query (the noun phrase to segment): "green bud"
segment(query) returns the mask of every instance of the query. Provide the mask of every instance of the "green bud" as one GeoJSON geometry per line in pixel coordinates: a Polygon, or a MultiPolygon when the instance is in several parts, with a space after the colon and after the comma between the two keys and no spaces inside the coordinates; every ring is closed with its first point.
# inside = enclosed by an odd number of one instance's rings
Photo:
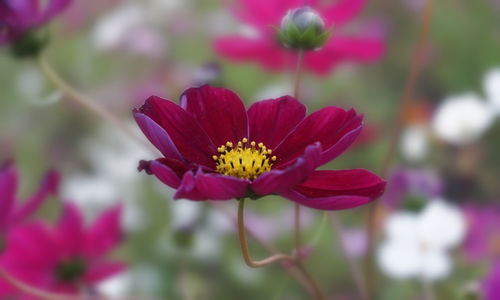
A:
{"type": "Polygon", "coordinates": [[[18,58],[25,58],[36,57],[48,44],[49,40],[49,36],[47,31],[42,32],[35,30],[31,30],[26,32],[21,36],[12,41],[11,47],[11,51],[14,56],[18,58]]]}
{"type": "Polygon", "coordinates": [[[313,50],[321,48],[326,42],[331,34],[331,30],[325,31],[325,23],[318,13],[310,7],[306,5],[289,11],[282,21],[281,28],[277,30],[280,41],[285,47],[294,49],[305,50],[313,50]]]}

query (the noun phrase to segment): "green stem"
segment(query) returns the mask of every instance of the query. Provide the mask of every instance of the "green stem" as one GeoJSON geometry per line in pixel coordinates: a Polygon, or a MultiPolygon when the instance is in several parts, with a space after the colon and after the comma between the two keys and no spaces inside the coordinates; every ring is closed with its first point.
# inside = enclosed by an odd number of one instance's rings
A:
{"type": "Polygon", "coordinates": [[[238,207],[238,233],[240,244],[241,249],[243,257],[247,265],[254,268],[262,267],[270,264],[277,261],[284,260],[295,261],[295,256],[288,255],[279,253],[271,256],[262,260],[256,261],[252,260],[249,251],[246,238],[246,231],[244,221],[244,203],[245,199],[240,199],[238,207]]]}

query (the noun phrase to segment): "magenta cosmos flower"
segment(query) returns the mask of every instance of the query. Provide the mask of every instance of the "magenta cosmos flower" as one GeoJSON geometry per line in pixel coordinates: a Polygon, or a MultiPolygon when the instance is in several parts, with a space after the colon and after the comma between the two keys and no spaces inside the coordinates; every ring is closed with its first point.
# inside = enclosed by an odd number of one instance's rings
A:
{"type": "Polygon", "coordinates": [[[160,150],[164,157],[153,161],[141,162],[140,168],[157,177],[165,184],[177,190],[173,199],[184,198],[194,200],[224,200],[247,197],[256,198],[270,194],[277,194],[308,207],[327,210],[346,209],[364,204],[383,194],[385,182],[369,171],[358,169],[353,170],[315,171],[316,168],[329,162],[341,154],[357,137],[362,127],[362,117],[353,110],[346,111],[333,106],[324,108],[306,117],[306,107],[290,96],[256,102],[246,111],[243,102],[235,93],[227,89],[205,85],[199,88],[191,88],[182,93],[180,106],[173,102],[154,96],[150,97],[141,108],[134,111],[136,121],[149,140],[160,150]]]}
{"type": "Polygon", "coordinates": [[[295,67],[297,53],[286,50],[278,41],[274,27],[279,27],[284,16],[291,10],[306,4],[316,10],[325,21],[326,28],[334,28],[333,34],[325,45],[319,51],[306,51],[304,61],[304,67],[309,70],[319,75],[326,75],[341,62],[346,61],[373,62],[381,58],[385,51],[384,40],[378,35],[367,32],[356,36],[341,33],[340,28],[354,18],[363,8],[365,0],[342,0],[329,2],[316,0],[238,0],[237,5],[233,5],[231,9],[236,17],[254,29],[255,33],[250,36],[234,35],[217,38],[214,43],[215,51],[225,57],[237,61],[255,61],[268,70],[281,70],[295,67]]]}
{"type": "MultiPolygon", "coordinates": [[[[9,233],[7,247],[0,259],[0,265],[11,275],[23,282],[37,288],[52,292],[74,294],[80,292],[81,288],[90,289],[97,283],[124,270],[125,266],[122,262],[113,262],[106,260],[105,256],[116,247],[121,239],[120,222],[121,210],[120,206],[114,207],[102,213],[90,228],[84,228],[82,217],[75,205],[67,203],[64,208],[62,216],[56,227],[41,222],[18,226],[9,233]]],[[[5,297],[9,295],[21,296],[21,292],[6,282],[0,281],[0,296],[5,297]]],[[[33,299],[26,295],[22,295],[27,298],[15,298],[18,299],[33,299]]]]}
{"type": "Polygon", "coordinates": [[[467,219],[468,229],[463,248],[467,259],[471,261],[488,260],[498,257],[500,257],[500,208],[492,205],[483,207],[468,205],[463,209],[467,219]]]}
{"type": "Polygon", "coordinates": [[[17,197],[18,181],[18,174],[17,170],[12,162],[7,162],[4,166],[0,166],[0,235],[5,234],[9,229],[25,220],[36,211],[49,195],[56,193],[59,185],[59,175],[54,171],[48,171],[42,180],[38,189],[31,197],[21,203],[17,197]]]}
{"type": "Polygon", "coordinates": [[[0,0],[0,45],[13,41],[24,35],[24,34],[45,24],[67,7],[73,0],[50,0],[46,1],[38,0],[0,0]]]}
{"type": "Polygon", "coordinates": [[[485,300],[496,300],[500,298],[500,261],[498,261],[493,264],[491,269],[489,273],[486,277],[482,282],[481,287],[484,299],[485,300]]]}

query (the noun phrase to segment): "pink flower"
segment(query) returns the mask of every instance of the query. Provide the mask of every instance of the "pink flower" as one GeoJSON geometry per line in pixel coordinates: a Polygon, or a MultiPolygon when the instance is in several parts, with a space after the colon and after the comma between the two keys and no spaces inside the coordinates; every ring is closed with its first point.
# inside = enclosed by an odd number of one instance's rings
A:
{"type": "Polygon", "coordinates": [[[73,0],[51,0],[47,1],[37,0],[2,0],[0,3],[0,45],[13,41],[29,31],[37,28],[45,24],[67,7],[73,0]]]}
{"type": "MultiPolygon", "coordinates": [[[[110,262],[104,257],[117,246],[121,239],[120,223],[121,207],[117,206],[106,211],[88,228],[84,228],[82,217],[76,206],[66,203],[62,216],[56,227],[40,222],[18,226],[9,232],[6,249],[0,259],[0,265],[11,275],[21,281],[34,287],[52,292],[74,294],[79,292],[81,288],[90,289],[98,282],[124,270],[125,266],[123,262],[110,262]]],[[[23,294],[5,282],[0,281],[0,296],[15,295],[24,297],[19,299],[33,299],[23,294]]]]}
{"type": "Polygon", "coordinates": [[[483,294],[484,300],[495,300],[500,298],[500,262],[497,261],[496,263],[492,265],[490,272],[483,281],[481,286],[483,294]]]}
{"type": "Polygon", "coordinates": [[[471,261],[477,261],[483,259],[491,259],[491,258],[500,256],[500,234],[499,230],[500,226],[500,210],[498,207],[490,206],[485,207],[467,206],[464,209],[468,224],[468,230],[464,244],[464,250],[467,258],[471,261]]]}
{"type": "Polygon", "coordinates": [[[251,26],[256,30],[255,36],[248,37],[237,35],[221,37],[215,40],[214,45],[216,52],[225,57],[239,62],[254,61],[266,69],[276,71],[294,67],[296,62],[296,52],[288,51],[277,42],[276,33],[272,26],[279,27],[282,19],[286,15],[287,11],[301,6],[306,3],[318,12],[324,20],[327,28],[333,27],[333,33],[328,42],[318,51],[307,51],[304,60],[304,67],[318,75],[326,75],[340,63],[346,61],[372,62],[381,58],[385,51],[385,45],[383,39],[379,35],[367,32],[358,36],[352,36],[339,31],[341,27],[350,21],[362,10],[365,0],[341,0],[326,4],[318,0],[238,0],[238,5],[232,7],[232,11],[237,18],[251,26]]]}
{"type": "Polygon", "coordinates": [[[165,184],[177,190],[173,199],[185,198],[197,201],[209,200],[226,200],[245,197],[257,198],[270,194],[277,194],[308,207],[327,210],[347,209],[367,203],[381,195],[386,183],[374,174],[363,169],[345,170],[314,170],[333,160],[352,144],[362,128],[362,117],[353,110],[346,111],[340,108],[331,106],[315,112],[306,117],[306,107],[295,99],[288,96],[254,103],[247,111],[241,99],[231,90],[206,85],[199,88],[191,88],[182,93],[180,106],[170,101],[154,96],[150,97],[141,108],[134,111],[136,121],[149,140],[160,150],[164,157],[150,162],[142,161],[139,168],[153,174],[165,184]]]}
{"type": "Polygon", "coordinates": [[[12,162],[7,162],[4,166],[0,166],[0,233],[5,233],[8,229],[22,222],[37,210],[49,195],[56,193],[59,185],[59,175],[54,171],[48,171],[42,180],[38,189],[33,195],[24,202],[20,203],[16,195],[18,186],[18,174],[17,170],[12,162]]]}

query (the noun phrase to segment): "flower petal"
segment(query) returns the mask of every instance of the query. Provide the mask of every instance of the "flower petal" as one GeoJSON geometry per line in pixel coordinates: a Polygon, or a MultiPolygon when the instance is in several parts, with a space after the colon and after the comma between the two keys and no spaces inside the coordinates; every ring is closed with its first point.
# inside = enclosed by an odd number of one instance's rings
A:
{"type": "Polygon", "coordinates": [[[68,257],[73,257],[81,253],[83,245],[83,220],[79,210],[77,206],[70,202],[64,204],[63,211],[56,230],[56,237],[58,244],[60,250],[62,255],[68,257]]]}
{"type": "Polygon", "coordinates": [[[23,206],[22,206],[16,211],[12,215],[9,219],[9,224],[15,224],[22,221],[26,218],[33,214],[42,205],[46,198],[50,195],[56,194],[58,190],[60,180],[60,176],[58,172],[51,170],[44,176],[38,189],[35,194],[30,197],[23,206]]]}
{"type": "Polygon", "coordinates": [[[385,53],[386,48],[383,39],[376,37],[357,37],[335,36],[335,38],[331,38],[321,50],[307,53],[304,58],[304,66],[321,76],[327,75],[330,72],[341,63],[346,61],[365,62],[372,62],[381,58],[385,53]]]}
{"type": "Polygon", "coordinates": [[[385,187],[385,182],[374,174],[368,171],[359,169],[353,170],[331,171],[315,171],[306,182],[298,185],[292,189],[284,192],[278,193],[284,197],[308,207],[326,210],[335,210],[351,208],[365,204],[380,196],[383,192],[385,187]]]}
{"type": "Polygon", "coordinates": [[[183,198],[196,201],[213,200],[227,200],[244,197],[247,191],[248,181],[234,177],[222,175],[214,173],[204,173],[200,168],[194,176],[192,172],[186,172],[178,189],[173,199],[178,199],[183,198]]]}
{"type": "Polygon", "coordinates": [[[9,161],[4,166],[0,166],[0,225],[5,225],[6,219],[9,215],[11,211],[15,198],[18,186],[18,173],[13,163],[9,161]]]}
{"type": "Polygon", "coordinates": [[[118,245],[122,237],[121,225],[122,205],[116,205],[102,213],[87,232],[85,240],[85,253],[92,257],[99,257],[104,255],[118,245]]]}
{"type": "Polygon", "coordinates": [[[220,55],[237,62],[244,62],[251,60],[258,62],[263,67],[267,69],[277,71],[282,69],[288,65],[286,51],[277,45],[273,39],[265,37],[251,38],[235,35],[217,38],[214,43],[214,50],[220,55]]]}
{"type": "Polygon", "coordinates": [[[294,186],[305,181],[319,164],[321,151],[321,147],[319,143],[317,143],[307,147],[303,155],[298,158],[294,164],[289,166],[284,169],[274,169],[261,175],[255,179],[251,185],[251,189],[256,193],[260,195],[265,195],[290,189],[294,186]]]}
{"type": "Polygon", "coordinates": [[[316,171],[311,175],[307,181],[294,187],[294,190],[302,194],[311,198],[330,196],[350,195],[361,196],[372,198],[376,198],[382,195],[385,188],[386,182],[373,173],[363,169],[353,169],[351,170],[326,170],[316,171]]]}
{"type": "Polygon", "coordinates": [[[148,139],[165,157],[169,158],[173,158],[182,161],[183,159],[179,152],[172,141],[170,137],[164,129],[149,117],[145,114],[135,111],[134,111],[133,115],[138,125],[144,134],[148,139]]]}
{"type": "Polygon", "coordinates": [[[163,128],[168,134],[178,150],[184,158],[194,163],[203,165],[213,169],[215,168],[215,163],[212,157],[217,151],[215,146],[205,132],[200,126],[193,116],[176,104],[168,100],[153,96],[147,99],[145,103],[138,111],[145,114],[163,128]]]}
{"type": "Polygon", "coordinates": [[[285,198],[305,206],[316,209],[325,210],[337,210],[348,209],[363,205],[371,201],[371,199],[367,197],[357,196],[338,196],[326,197],[310,198],[297,192],[292,189],[287,191],[282,192],[278,193],[285,198]]]}
{"type": "Polygon", "coordinates": [[[249,127],[249,138],[251,141],[262,142],[268,148],[273,149],[306,117],[306,107],[294,98],[289,96],[283,96],[283,97],[256,102],[248,109],[249,127]]]}
{"type": "Polygon", "coordinates": [[[220,146],[225,144],[229,141],[236,143],[245,137],[248,137],[248,125],[247,116],[244,104],[237,94],[228,89],[212,87],[207,85],[197,88],[191,88],[185,91],[181,97],[181,106],[195,118],[216,146],[220,146]]]}
{"type": "Polygon", "coordinates": [[[162,158],[152,161],[141,161],[139,165],[139,171],[145,170],[149,174],[153,174],[161,181],[165,184],[173,188],[178,188],[178,187],[185,172],[189,171],[189,166],[182,162],[174,159],[162,158]]]}
{"type": "Polygon", "coordinates": [[[337,156],[351,144],[357,134],[353,138],[346,141],[337,146],[336,145],[344,136],[361,125],[362,121],[362,116],[356,115],[355,110],[346,111],[337,107],[329,106],[313,113],[304,119],[285,139],[272,153],[277,156],[276,167],[278,168],[282,166],[293,162],[299,156],[303,153],[305,147],[316,142],[320,142],[323,151],[322,156],[322,162],[328,161],[337,156]]]}

